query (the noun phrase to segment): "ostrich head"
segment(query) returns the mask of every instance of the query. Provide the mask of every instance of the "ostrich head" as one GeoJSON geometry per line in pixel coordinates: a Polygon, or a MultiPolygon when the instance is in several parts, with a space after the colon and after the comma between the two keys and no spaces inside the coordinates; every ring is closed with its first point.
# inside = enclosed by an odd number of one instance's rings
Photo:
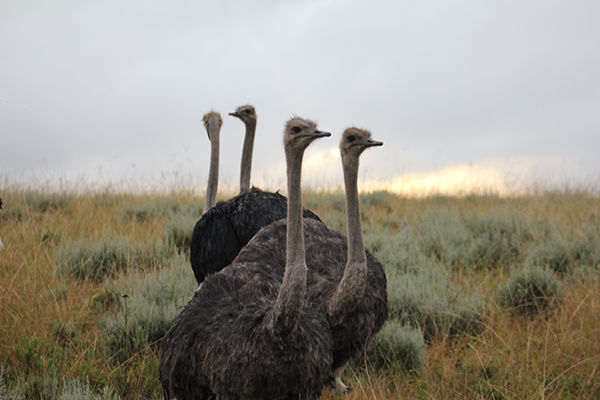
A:
{"type": "Polygon", "coordinates": [[[342,155],[351,156],[358,158],[364,150],[370,147],[383,145],[383,142],[372,140],[370,131],[354,127],[344,130],[340,144],[340,150],[342,155]]]}
{"type": "Polygon", "coordinates": [[[257,118],[255,108],[251,105],[244,105],[237,108],[235,112],[229,113],[229,115],[236,117],[242,120],[246,125],[251,124],[256,124],[257,118]]]}
{"type": "Polygon", "coordinates": [[[215,129],[219,130],[223,123],[223,121],[220,114],[219,113],[214,111],[210,111],[210,112],[204,115],[203,118],[203,122],[208,134],[209,140],[211,139],[211,129],[215,129]]]}
{"type": "Polygon", "coordinates": [[[327,132],[319,131],[315,122],[305,119],[294,117],[288,121],[285,127],[284,140],[284,146],[286,150],[290,149],[301,150],[305,150],[312,141],[319,138],[331,136],[331,134],[327,132]]]}

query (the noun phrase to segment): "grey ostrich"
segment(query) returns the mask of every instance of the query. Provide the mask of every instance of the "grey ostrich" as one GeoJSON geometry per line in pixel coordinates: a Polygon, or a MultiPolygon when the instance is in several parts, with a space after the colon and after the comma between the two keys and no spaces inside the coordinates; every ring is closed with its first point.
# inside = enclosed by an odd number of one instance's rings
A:
{"type": "Polygon", "coordinates": [[[215,206],[218,183],[220,144],[220,129],[223,122],[220,114],[216,112],[212,111],[204,115],[203,120],[204,125],[207,131],[208,136],[211,143],[211,155],[208,180],[203,213],[204,214],[213,207],[215,206]]]}
{"type": "MultiPolygon", "coordinates": [[[[348,238],[337,231],[328,228],[321,222],[308,219],[303,220],[308,272],[307,294],[308,300],[316,304],[328,315],[334,343],[333,350],[333,374],[330,382],[339,393],[349,390],[340,378],[347,363],[363,351],[388,318],[387,283],[382,265],[370,252],[365,250],[362,233],[357,184],[359,157],[366,148],[383,144],[372,139],[368,131],[356,128],[349,128],[344,132],[340,145],[345,185],[348,238]]],[[[233,263],[251,263],[259,260],[256,256],[257,249],[268,250],[270,263],[275,273],[283,275],[285,267],[285,250],[281,243],[286,231],[286,220],[281,220],[262,229],[239,254],[233,263]]]]}
{"type": "Polygon", "coordinates": [[[315,399],[319,397],[327,379],[331,375],[332,355],[332,340],[329,322],[322,309],[306,300],[306,284],[307,272],[302,225],[301,186],[301,166],[304,150],[313,140],[330,134],[318,131],[314,122],[294,117],[286,125],[284,138],[287,166],[289,200],[287,206],[288,223],[282,245],[287,249],[284,256],[286,260],[283,274],[274,273],[269,262],[270,255],[257,248],[259,262],[233,264],[216,273],[208,275],[191,300],[176,318],[174,325],[164,338],[163,353],[160,365],[160,379],[167,399],[189,400],[213,398],[217,400],[234,399],[315,399]]]}
{"type": "MultiPolygon", "coordinates": [[[[196,279],[199,284],[203,282],[206,276],[222,269],[231,263],[241,249],[262,227],[286,217],[287,207],[286,198],[278,193],[265,192],[254,187],[250,188],[250,176],[253,146],[257,120],[255,109],[250,105],[237,107],[235,112],[229,114],[241,119],[246,124],[246,133],[243,150],[240,178],[240,194],[225,202],[220,202],[203,215],[196,224],[193,231],[190,249],[190,261],[196,279]]],[[[314,213],[304,209],[303,216],[308,218],[319,219],[314,213]]],[[[207,197],[216,195],[216,186],[207,188],[207,197]]]]}

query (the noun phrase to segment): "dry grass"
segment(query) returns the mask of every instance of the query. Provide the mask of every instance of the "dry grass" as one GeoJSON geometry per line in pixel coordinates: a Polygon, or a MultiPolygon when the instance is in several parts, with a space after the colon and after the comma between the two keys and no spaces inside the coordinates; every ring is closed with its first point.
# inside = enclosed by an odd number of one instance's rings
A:
{"type": "MultiPolygon", "coordinates": [[[[153,243],[160,240],[167,217],[160,214],[143,220],[123,217],[126,207],[141,207],[151,202],[165,203],[176,201],[186,205],[200,204],[201,200],[184,193],[167,195],[68,194],[60,207],[41,210],[34,199],[24,191],[13,189],[2,194],[6,209],[0,217],[1,236],[6,247],[0,255],[0,360],[8,387],[27,384],[33,377],[88,378],[94,389],[109,385],[125,398],[156,398],[160,393],[157,372],[159,347],[148,345],[123,362],[112,357],[97,321],[109,311],[96,307],[96,299],[106,291],[106,284],[78,280],[64,276],[55,262],[54,251],[63,240],[85,237],[93,241],[104,235],[127,237],[135,244],[153,243]]],[[[564,299],[557,306],[536,316],[518,316],[503,309],[496,301],[496,288],[509,277],[509,269],[469,270],[458,268],[452,272],[451,281],[482,294],[488,306],[483,333],[455,338],[438,338],[427,346],[427,360],[418,371],[375,371],[367,366],[358,366],[347,371],[345,381],[356,389],[345,399],[386,399],[409,398],[432,399],[476,398],[489,399],[600,399],[600,280],[597,274],[582,279],[572,275],[563,277],[564,299]]],[[[559,227],[561,235],[582,236],[582,225],[600,220],[600,198],[584,193],[555,192],[512,198],[485,197],[408,199],[383,193],[375,193],[361,197],[365,230],[384,230],[395,232],[422,220],[424,214],[433,210],[449,211],[462,215],[492,211],[521,218],[537,218],[547,220],[559,227]]],[[[345,230],[343,202],[339,194],[305,193],[305,204],[335,228],[345,230]]],[[[322,399],[338,398],[328,390],[322,399]]],[[[108,283],[118,288],[119,275],[108,283]]]]}

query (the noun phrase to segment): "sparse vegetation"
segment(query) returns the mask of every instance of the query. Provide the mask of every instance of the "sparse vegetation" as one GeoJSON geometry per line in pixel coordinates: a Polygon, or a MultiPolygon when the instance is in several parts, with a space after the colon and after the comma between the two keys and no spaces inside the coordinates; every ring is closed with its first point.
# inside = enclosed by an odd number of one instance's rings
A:
{"type": "MultiPolygon", "coordinates": [[[[600,199],[596,194],[568,190],[509,198],[491,196],[405,198],[382,191],[361,196],[366,245],[386,268],[392,317],[356,366],[347,370],[344,380],[355,389],[346,399],[447,398],[566,398],[589,399],[600,398],[600,318],[600,199]]],[[[0,257],[0,399],[160,399],[158,372],[162,338],[178,308],[189,300],[196,286],[185,252],[203,201],[188,194],[149,195],[49,192],[4,188],[2,195],[6,209],[0,212],[3,242],[7,245],[0,257]]],[[[346,231],[343,193],[306,192],[305,203],[331,227],[346,231]]],[[[328,390],[322,398],[328,400],[337,398],[328,390]]]]}

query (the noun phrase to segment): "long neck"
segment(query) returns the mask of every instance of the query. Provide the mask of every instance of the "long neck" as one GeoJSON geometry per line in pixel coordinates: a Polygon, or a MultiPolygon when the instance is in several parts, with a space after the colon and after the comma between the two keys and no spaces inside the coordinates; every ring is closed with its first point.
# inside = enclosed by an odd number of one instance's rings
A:
{"type": "Polygon", "coordinates": [[[296,327],[305,301],[307,272],[304,244],[301,189],[301,169],[303,152],[297,153],[286,149],[287,161],[288,190],[286,248],[286,266],[282,285],[274,308],[273,329],[274,334],[279,337],[284,337],[291,333],[296,327]]]}
{"type": "Polygon", "coordinates": [[[211,158],[209,170],[209,175],[204,205],[203,214],[215,205],[218,185],[218,178],[220,143],[220,136],[218,128],[214,128],[213,124],[209,125],[210,132],[209,136],[211,141],[211,158]]]}
{"type": "Polygon", "coordinates": [[[346,196],[346,210],[348,237],[348,258],[343,277],[330,301],[328,308],[330,320],[333,326],[340,324],[346,314],[353,311],[359,304],[363,296],[367,281],[367,267],[360,214],[359,200],[357,183],[359,162],[358,157],[351,157],[342,155],[346,196]]]}
{"type": "Polygon", "coordinates": [[[246,131],[242,154],[241,168],[240,177],[240,193],[244,193],[250,191],[250,182],[252,162],[253,148],[254,141],[256,128],[256,121],[250,121],[246,123],[246,131]]]}

